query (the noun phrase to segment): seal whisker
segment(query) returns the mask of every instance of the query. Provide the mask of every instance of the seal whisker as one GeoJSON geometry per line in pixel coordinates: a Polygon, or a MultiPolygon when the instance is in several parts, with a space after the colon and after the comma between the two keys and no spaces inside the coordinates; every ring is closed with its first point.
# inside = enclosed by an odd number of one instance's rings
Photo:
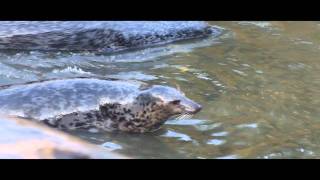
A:
{"type": "Polygon", "coordinates": [[[186,115],[187,114],[182,114],[179,119],[184,119],[186,115]]]}
{"type": "Polygon", "coordinates": [[[180,120],[178,119],[182,119],[180,118],[184,115],[180,114],[173,119],[175,119],[180,120]]]}

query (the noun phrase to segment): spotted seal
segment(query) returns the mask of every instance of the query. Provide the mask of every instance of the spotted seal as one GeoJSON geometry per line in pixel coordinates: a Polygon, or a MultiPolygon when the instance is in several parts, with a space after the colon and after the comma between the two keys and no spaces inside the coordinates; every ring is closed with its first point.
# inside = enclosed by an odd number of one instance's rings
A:
{"type": "Polygon", "coordinates": [[[96,129],[106,131],[120,131],[140,133],[155,131],[170,117],[186,114],[195,114],[201,110],[201,105],[187,98],[183,92],[171,87],[159,85],[154,85],[150,86],[136,82],[121,81],[87,78],[71,78],[73,79],[53,80],[10,86],[0,90],[0,111],[10,115],[14,115],[39,121],[51,126],[63,129],[96,129]]]}

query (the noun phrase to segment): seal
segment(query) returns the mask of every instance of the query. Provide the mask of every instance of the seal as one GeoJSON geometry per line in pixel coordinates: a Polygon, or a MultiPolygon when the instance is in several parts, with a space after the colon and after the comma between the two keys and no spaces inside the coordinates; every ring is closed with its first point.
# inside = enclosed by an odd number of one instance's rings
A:
{"type": "Polygon", "coordinates": [[[4,21],[0,23],[0,49],[9,50],[39,50],[46,51],[89,51],[103,53],[110,53],[139,48],[142,48],[165,44],[177,41],[214,36],[221,34],[220,30],[209,25],[205,22],[187,21],[30,21],[25,22],[23,21],[4,21]]]}
{"type": "Polygon", "coordinates": [[[0,90],[0,112],[4,112],[9,115],[13,115],[34,120],[39,121],[48,125],[62,129],[75,129],[100,130],[112,132],[117,131],[140,133],[155,131],[171,117],[189,114],[193,115],[201,110],[201,105],[187,98],[183,92],[171,87],[159,85],[148,85],[138,82],[133,81],[109,80],[90,78],[72,78],[74,79],[51,80],[40,82],[35,82],[24,84],[8,86],[0,90]]]}

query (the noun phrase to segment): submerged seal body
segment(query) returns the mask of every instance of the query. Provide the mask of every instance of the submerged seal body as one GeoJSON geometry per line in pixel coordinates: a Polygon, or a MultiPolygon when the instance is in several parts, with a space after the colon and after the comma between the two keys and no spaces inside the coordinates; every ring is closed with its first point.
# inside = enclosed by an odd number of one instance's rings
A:
{"type": "Polygon", "coordinates": [[[148,86],[133,82],[107,80],[88,78],[74,78],[76,79],[53,80],[10,86],[0,90],[0,112],[40,121],[54,127],[65,129],[89,129],[93,128],[108,131],[121,131],[142,133],[156,130],[169,118],[173,116],[185,114],[194,114],[201,110],[201,106],[188,98],[180,91],[172,87],[158,85],[148,86]]]}
{"type": "Polygon", "coordinates": [[[63,50],[70,51],[90,51],[106,53],[145,47],[173,42],[175,41],[219,35],[220,33],[219,29],[214,28],[203,22],[189,21],[26,21],[4,21],[0,23],[0,49],[25,50],[42,50],[59,51],[63,50]]]}

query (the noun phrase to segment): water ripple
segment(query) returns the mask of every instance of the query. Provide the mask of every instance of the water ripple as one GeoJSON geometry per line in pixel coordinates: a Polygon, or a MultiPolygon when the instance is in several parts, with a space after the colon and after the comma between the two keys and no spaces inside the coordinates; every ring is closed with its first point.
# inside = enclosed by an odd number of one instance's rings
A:
{"type": "Polygon", "coordinates": [[[177,138],[182,141],[192,141],[192,138],[189,136],[185,134],[176,132],[174,131],[168,130],[164,135],[160,135],[164,137],[177,138]]]}
{"type": "Polygon", "coordinates": [[[208,141],[207,144],[212,145],[219,146],[217,145],[221,145],[227,142],[224,140],[216,139],[212,139],[208,141]]]}

